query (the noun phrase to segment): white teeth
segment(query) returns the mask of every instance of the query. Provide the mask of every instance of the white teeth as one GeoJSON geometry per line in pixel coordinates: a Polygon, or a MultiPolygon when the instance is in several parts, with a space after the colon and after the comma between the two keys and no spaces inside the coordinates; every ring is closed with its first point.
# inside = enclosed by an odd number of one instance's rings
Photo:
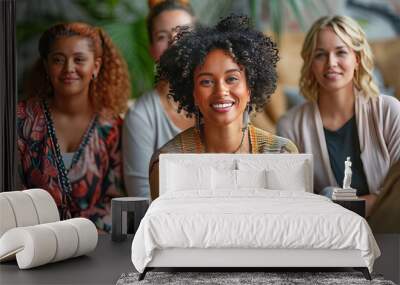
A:
{"type": "Polygon", "coordinates": [[[338,76],[341,74],[334,72],[329,72],[325,74],[325,77],[329,78],[338,76]]]}
{"type": "Polygon", "coordinates": [[[232,102],[230,103],[214,104],[212,104],[212,107],[216,109],[221,109],[228,108],[232,106],[233,106],[234,103],[232,102]]]}

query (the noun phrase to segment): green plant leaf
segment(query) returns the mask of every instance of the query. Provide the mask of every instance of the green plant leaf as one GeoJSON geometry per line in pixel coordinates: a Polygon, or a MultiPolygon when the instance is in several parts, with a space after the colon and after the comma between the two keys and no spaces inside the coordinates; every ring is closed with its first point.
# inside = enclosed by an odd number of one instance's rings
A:
{"type": "Polygon", "coordinates": [[[142,18],[129,25],[124,23],[116,22],[107,23],[103,27],[110,35],[114,43],[117,45],[126,61],[131,75],[132,89],[133,97],[138,97],[144,92],[152,88],[154,81],[154,72],[153,68],[154,64],[148,52],[149,48],[148,40],[147,36],[145,19],[142,18]]]}
{"type": "Polygon", "coordinates": [[[302,10],[298,1],[294,0],[288,0],[288,5],[290,6],[291,10],[299,23],[302,30],[304,31],[306,28],[303,15],[302,16],[301,10],[302,10]]]}

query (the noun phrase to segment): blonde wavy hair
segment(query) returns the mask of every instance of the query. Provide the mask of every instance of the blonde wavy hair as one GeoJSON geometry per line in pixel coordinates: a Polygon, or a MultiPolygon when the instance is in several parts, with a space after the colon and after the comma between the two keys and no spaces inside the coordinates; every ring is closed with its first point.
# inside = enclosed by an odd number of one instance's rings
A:
{"type": "Polygon", "coordinates": [[[101,67],[96,79],[91,80],[89,91],[89,95],[95,110],[103,115],[113,115],[118,116],[126,111],[128,99],[131,94],[131,87],[127,65],[109,36],[100,28],[83,23],[73,22],[75,23],[64,23],[53,26],[43,33],[39,41],[39,48],[40,58],[36,61],[25,84],[24,92],[28,98],[47,98],[53,96],[52,88],[45,69],[44,63],[47,59],[49,53],[52,46],[56,40],[62,37],[80,36],[90,40],[90,47],[94,53],[95,58],[101,57],[101,67]]]}
{"type": "Polygon", "coordinates": [[[340,39],[352,49],[359,61],[359,65],[355,72],[353,79],[354,86],[359,90],[363,91],[365,96],[374,97],[379,95],[379,90],[377,86],[373,81],[372,72],[374,67],[372,51],[368,43],[364,32],[356,21],[346,16],[326,16],[317,20],[310,29],[307,34],[302,48],[301,55],[303,61],[303,65],[301,71],[300,84],[300,93],[307,99],[313,101],[317,101],[318,97],[318,83],[311,69],[316,47],[318,34],[321,30],[328,27],[332,29],[340,39]]]}

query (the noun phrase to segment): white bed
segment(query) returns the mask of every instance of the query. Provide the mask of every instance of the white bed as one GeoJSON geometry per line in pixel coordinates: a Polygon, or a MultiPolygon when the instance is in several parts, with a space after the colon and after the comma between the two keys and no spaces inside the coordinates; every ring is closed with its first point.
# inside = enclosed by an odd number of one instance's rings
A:
{"type": "Polygon", "coordinates": [[[160,156],[160,197],[153,202],[142,221],[134,238],[132,246],[132,262],[143,278],[147,270],[157,267],[352,267],[364,269],[363,273],[368,278],[373,266],[374,261],[381,253],[365,219],[319,195],[312,194],[312,156],[304,154],[299,155],[275,154],[246,155],[198,154],[166,154],[160,156]]]}

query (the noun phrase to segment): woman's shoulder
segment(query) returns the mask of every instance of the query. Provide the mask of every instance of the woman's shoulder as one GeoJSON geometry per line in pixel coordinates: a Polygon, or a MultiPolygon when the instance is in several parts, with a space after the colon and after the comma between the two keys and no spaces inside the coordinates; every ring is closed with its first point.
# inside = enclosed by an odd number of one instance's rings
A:
{"type": "Polygon", "coordinates": [[[307,101],[290,109],[289,111],[280,118],[277,124],[277,132],[278,134],[291,137],[288,132],[290,133],[299,131],[300,125],[310,121],[314,118],[315,114],[317,108],[315,102],[307,101]]]}
{"type": "Polygon", "coordinates": [[[123,120],[120,116],[104,116],[100,115],[98,116],[97,125],[97,130],[101,138],[107,138],[111,136],[113,137],[117,136],[118,137],[120,136],[123,120]]]}
{"type": "Polygon", "coordinates": [[[371,114],[377,118],[384,120],[393,118],[400,119],[400,102],[397,98],[390,96],[381,94],[378,96],[372,97],[368,97],[364,95],[357,96],[357,100],[359,108],[371,114]]]}
{"type": "Polygon", "coordinates": [[[183,131],[177,135],[160,148],[160,153],[198,153],[202,149],[202,145],[199,137],[198,132],[194,126],[183,131]]]}
{"type": "Polygon", "coordinates": [[[118,127],[122,125],[123,121],[122,117],[118,115],[119,116],[113,115],[108,116],[100,115],[98,117],[99,126],[102,127],[118,127]]]}
{"type": "Polygon", "coordinates": [[[399,99],[396,98],[391,96],[385,95],[383,95],[383,94],[379,96],[380,99],[384,108],[387,108],[393,110],[400,111],[400,103],[399,99]]]}
{"type": "MultiPolygon", "coordinates": [[[[159,162],[159,157],[161,154],[170,153],[182,153],[182,133],[181,133],[176,136],[170,140],[161,147],[155,151],[152,155],[150,162],[149,168],[150,172],[151,172],[155,164],[159,162]]],[[[189,130],[187,130],[183,132],[187,132],[189,130]]]]}
{"type": "Polygon", "coordinates": [[[29,98],[31,99],[23,100],[19,101],[17,105],[16,119],[17,121],[17,131],[20,137],[21,138],[26,137],[24,138],[29,138],[32,132],[39,137],[46,131],[46,122],[42,105],[42,101],[36,98],[29,98]]]}
{"type": "Polygon", "coordinates": [[[129,108],[127,114],[131,114],[149,112],[154,112],[154,111],[159,109],[160,107],[159,100],[158,96],[159,96],[156,90],[152,90],[145,93],[136,99],[134,103],[129,108]]]}
{"type": "Polygon", "coordinates": [[[29,98],[31,99],[27,99],[19,101],[17,105],[17,120],[23,120],[29,118],[35,118],[38,116],[42,116],[43,112],[41,100],[40,100],[36,98],[29,98]]]}
{"type": "Polygon", "coordinates": [[[199,137],[198,132],[195,127],[191,127],[180,133],[166,143],[154,153],[152,157],[152,161],[158,161],[159,154],[168,153],[200,153],[204,152],[204,148],[199,137]]]}
{"type": "Polygon", "coordinates": [[[362,105],[375,106],[380,106],[384,108],[400,108],[400,100],[395,97],[389,95],[381,94],[377,95],[379,96],[368,96],[363,93],[363,91],[359,91],[357,94],[356,100],[362,105]]]}
{"type": "Polygon", "coordinates": [[[255,144],[256,152],[261,153],[298,153],[298,150],[295,144],[289,139],[272,134],[264,130],[257,128],[253,126],[249,126],[250,134],[253,144],[255,144]]]}
{"type": "Polygon", "coordinates": [[[397,98],[385,95],[382,95],[378,97],[380,97],[381,105],[381,116],[380,116],[382,120],[384,129],[387,130],[394,130],[399,128],[400,126],[400,102],[397,98]]]}
{"type": "Polygon", "coordinates": [[[30,98],[32,99],[23,100],[19,101],[17,105],[17,118],[16,123],[18,138],[27,142],[33,141],[38,142],[43,140],[47,131],[46,121],[42,105],[42,101],[36,98],[30,98]]]}
{"type": "Polygon", "coordinates": [[[291,121],[296,118],[302,116],[308,116],[314,112],[315,103],[311,102],[312,101],[308,101],[296,106],[295,106],[289,110],[281,117],[280,121],[291,121]]]}
{"type": "Polygon", "coordinates": [[[145,124],[149,124],[154,125],[157,116],[162,112],[161,107],[159,96],[156,90],[152,90],[145,93],[135,100],[135,101],[128,109],[125,115],[124,121],[126,125],[131,125],[135,123],[145,124]]]}

